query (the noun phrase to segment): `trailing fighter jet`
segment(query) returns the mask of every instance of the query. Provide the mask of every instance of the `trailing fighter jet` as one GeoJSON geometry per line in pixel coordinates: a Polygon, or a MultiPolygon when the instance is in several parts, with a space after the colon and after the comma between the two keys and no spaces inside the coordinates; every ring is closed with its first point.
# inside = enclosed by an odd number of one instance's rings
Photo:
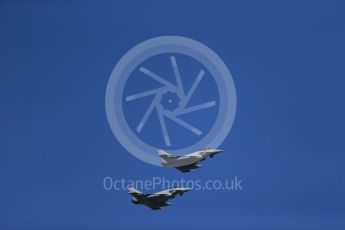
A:
{"type": "Polygon", "coordinates": [[[167,203],[168,200],[171,199],[175,198],[176,194],[181,196],[186,192],[190,191],[192,189],[186,188],[177,188],[169,189],[159,192],[151,194],[146,194],[141,192],[134,188],[129,188],[129,192],[128,193],[133,196],[132,200],[130,201],[134,204],[141,204],[145,205],[153,210],[159,210],[163,207],[171,205],[171,203],[167,203]]]}
{"type": "Polygon", "coordinates": [[[162,150],[158,150],[159,155],[162,159],[161,165],[165,167],[173,167],[184,173],[186,172],[190,172],[202,166],[198,164],[199,162],[204,160],[208,157],[212,158],[215,155],[223,151],[224,150],[212,149],[207,149],[195,152],[185,155],[179,156],[175,156],[168,153],[162,150]]]}

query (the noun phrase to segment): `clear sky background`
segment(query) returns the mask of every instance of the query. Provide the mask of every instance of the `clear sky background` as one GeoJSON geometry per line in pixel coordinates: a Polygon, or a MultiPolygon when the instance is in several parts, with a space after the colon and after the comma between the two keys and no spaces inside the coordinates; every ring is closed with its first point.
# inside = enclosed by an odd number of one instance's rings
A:
{"type": "Polygon", "coordinates": [[[54,1],[20,1],[0,0],[0,9],[0,147],[0,229],[9,229],[223,229],[345,229],[345,224],[345,43],[345,1],[164,1],[54,1]],[[191,174],[181,174],[173,169],[167,170],[146,164],[127,153],[114,137],[107,122],[104,105],[105,88],[112,69],[123,54],[135,45],[147,39],[163,35],[178,35],[193,38],[205,44],[215,51],[230,68],[236,85],[238,100],[237,114],[230,134],[220,148],[226,151],[220,156],[204,162],[204,167],[191,174]],[[101,182],[106,175],[115,178],[142,179],[158,176],[169,178],[202,179],[228,179],[237,176],[243,180],[244,191],[193,191],[172,201],[172,206],[158,212],[130,204],[130,196],[124,191],[105,191],[101,182]]]}

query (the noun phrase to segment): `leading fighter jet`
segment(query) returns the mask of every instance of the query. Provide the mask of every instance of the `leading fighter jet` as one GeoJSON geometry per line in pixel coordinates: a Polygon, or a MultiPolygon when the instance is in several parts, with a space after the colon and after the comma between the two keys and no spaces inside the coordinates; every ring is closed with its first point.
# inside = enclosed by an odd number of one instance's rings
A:
{"type": "Polygon", "coordinates": [[[201,167],[202,165],[198,164],[199,162],[204,160],[208,157],[212,158],[215,155],[223,151],[224,150],[214,149],[206,149],[200,151],[194,152],[186,155],[178,156],[173,155],[166,152],[162,150],[158,150],[158,154],[162,159],[161,165],[165,167],[173,167],[184,173],[193,171],[193,170],[201,167]]]}
{"type": "Polygon", "coordinates": [[[137,205],[137,204],[141,204],[145,205],[153,210],[159,210],[163,207],[171,205],[171,203],[167,203],[168,200],[171,199],[175,198],[176,194],[181,196],[186,192],[190,191],[192,189],[186,188],[177,188],[169,189],[159,192],[151,194],[145,194],[141,192],[134,188],[129,188],[129,192],[128,193],[133,196],[131,202],[137,205]]]}

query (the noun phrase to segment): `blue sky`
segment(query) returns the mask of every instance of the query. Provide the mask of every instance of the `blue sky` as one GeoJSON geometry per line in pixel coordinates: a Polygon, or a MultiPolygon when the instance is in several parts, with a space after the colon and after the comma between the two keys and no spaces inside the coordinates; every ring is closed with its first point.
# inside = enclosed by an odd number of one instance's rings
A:
{"type": "Polygon", "coordinates": [[[345,197],[344,169],[345,157],[345,67],[345,13],[345,4],[341,1],[188,1],[101,1],[13,1],[5,0],[0,2],[0,101],[3,108],[0,114],[0,179],[0,228],[6,229],[163,229],[189,228],[196,229],[326,229],[344,229],[345,197]],[[108,125],[104,105],[105,88],[110,74],[116,63],[130,48],[147,39],[162,35],[177,35],[193,38],[205,44],[216,52],[230,68],[236,85],[238,104],[236,118],[230,134],[220,147],[226,151],[220,156],[204,162],[204,168],[187,175],[149,165],[133,157],[117,142],[108,125]],[[148,209],[132,205],[126,192],[105,191],[102,186],[103,177],[138,179],[150,178],[158,175],[172,178],[201,179],[225,179],[237,176],[243,180],[244,191],[193,191],[173,201],[173,205],[160,212],[152,212],[148,209]]]}

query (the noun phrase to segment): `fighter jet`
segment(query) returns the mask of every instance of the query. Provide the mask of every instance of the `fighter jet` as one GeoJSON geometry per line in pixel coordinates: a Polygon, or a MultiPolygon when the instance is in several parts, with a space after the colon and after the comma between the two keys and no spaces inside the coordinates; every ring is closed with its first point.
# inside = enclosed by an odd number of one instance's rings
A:
{"type": "Polygon", "coordinates": [[[173,155],[166,152],[162,150],[158,150],[158,154],[162,159],[161,165],[165,167],[173,167],[184,173],[193,171],[193,170],[201,167],[202,165],[198,164],[199,162],[204,160],[208,157],[212,158],[215,155],[223,151],[224,150],[212,149],[206,149],[200,151],[194,152],[186,155],[178,156],[173,155]]]}
{"type": "Polygon", "coordinates": [[[171,199],[175,198],[176,194],[181,196],[186,192],[190,191],[192,189],[186,188],[174,188],[151,194],[146,194],[141,192],[134,188],[129,188],[129,192],[128,193],[133,196],[131,202],[136,205],[138,204],[142,204],[152,209],[153,210],[159,210],[163,207],[171,205],[171,203],[167,203],[168,200],[171,199]]]}

